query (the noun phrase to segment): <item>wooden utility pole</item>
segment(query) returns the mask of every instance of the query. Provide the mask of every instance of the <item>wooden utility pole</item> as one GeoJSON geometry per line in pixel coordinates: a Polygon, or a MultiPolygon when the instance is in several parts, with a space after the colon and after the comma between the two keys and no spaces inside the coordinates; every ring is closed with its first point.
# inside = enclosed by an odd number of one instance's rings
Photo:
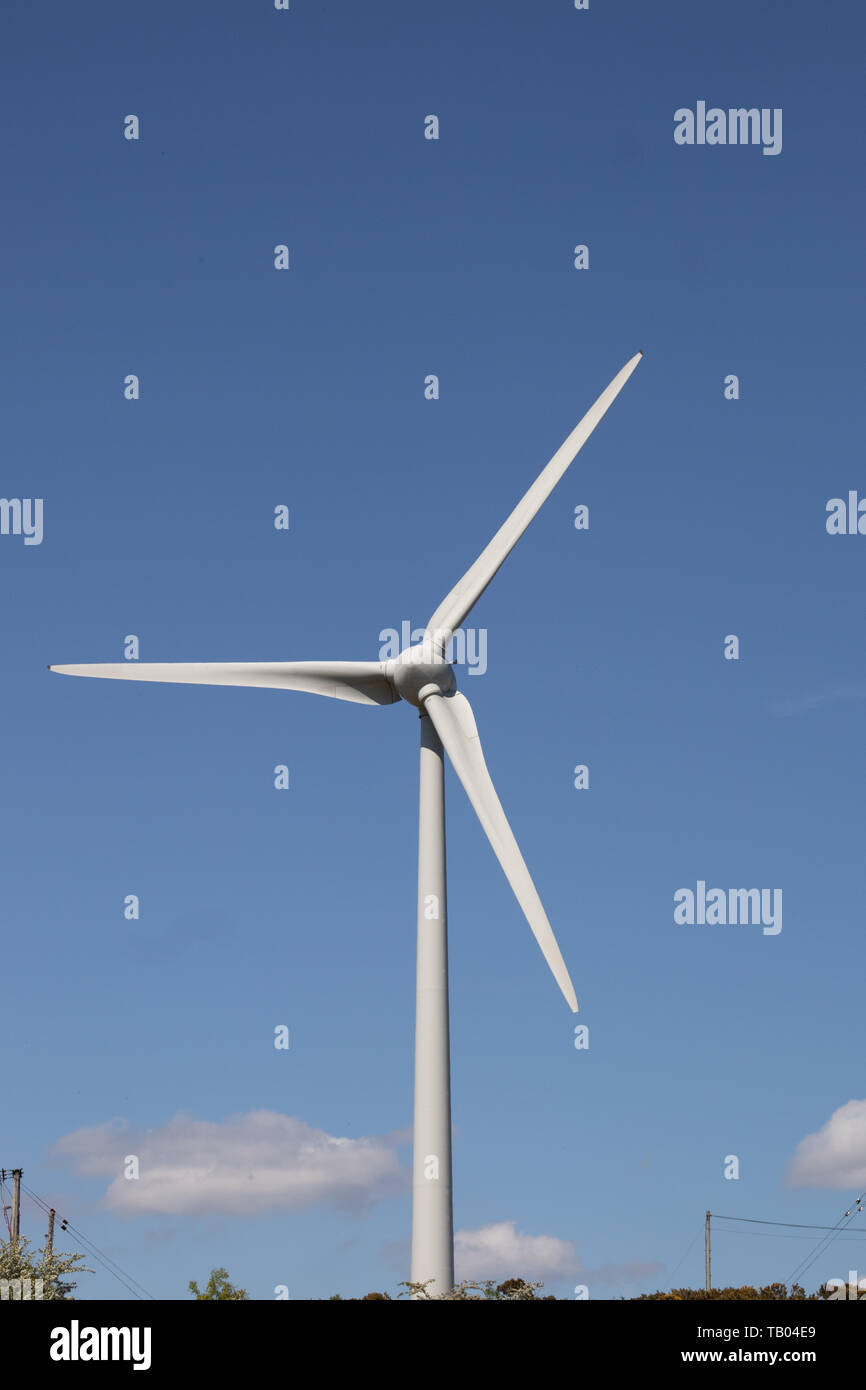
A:
{"type": "Polygon", "coordinates": [[[12,1173],[13,1179],[13,1197],[11,1231],[11,1243],[13,1250],[17,1247],[19,1236],[20,1214],[20,1189],[22,1169],[13,1169],[12,1173]]]}
{"type": "Polygon", "coordinates": [[[45,1251],[46,1259],[50,1259],[53,1253],[53,1245],[55,1214],[55,1209],[49,1209],[49,1227],[46,1238],[46,1244],[45,1251]]]}
{"type": "Polygon", "coordinates": [[[705,1285],[707,1294],[709,1294],[711,1289],[711,1272],[710,1231],[711,1213],[707,1209],[705,1219],[705,1285]]]}

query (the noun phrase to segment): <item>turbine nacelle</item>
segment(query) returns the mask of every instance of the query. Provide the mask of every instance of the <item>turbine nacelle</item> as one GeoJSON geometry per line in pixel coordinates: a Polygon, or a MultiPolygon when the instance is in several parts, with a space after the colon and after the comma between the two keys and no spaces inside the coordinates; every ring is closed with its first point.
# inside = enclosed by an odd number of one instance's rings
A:
{"type": "Polygon", "coordinates": [[[454,670],[444,657],[444,645],[437,636],[428,633],[420,643],[403,650],[398,657],[390,660],[384,665],[384,673],[401,698],[422,709],[425,699],[432,693],[447,694],[456,689],[457,682],[454,670]]]}

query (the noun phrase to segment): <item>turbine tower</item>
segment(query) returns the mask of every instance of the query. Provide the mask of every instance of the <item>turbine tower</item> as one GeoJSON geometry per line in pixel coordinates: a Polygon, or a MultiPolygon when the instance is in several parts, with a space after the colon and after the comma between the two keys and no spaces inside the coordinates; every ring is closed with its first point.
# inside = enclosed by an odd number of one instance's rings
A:
{"type": "Polygon", "coordinates": [[[623,367],[557,451],[482,553],[432,614],[422,641],[387,662],[127,663],[52,666],[50,670],[71,675],[147,681],[271,687],[308,692],[367,705],[388,705],[403,700],[419,709],[421,738],[420,767],[412,1242],[411,1281],[432,1284],[431,1293],[446,1293],[454,1284],[451,1166],[451,1129],[444,783],[444,756],[446,752],[563,995],[574,1013],[578,1008],[573,986],[551,927],[487,770],[471,705],[457,689],[454,671],[445,656],[448,644],[641,360],[640,351],[623,367]]]}

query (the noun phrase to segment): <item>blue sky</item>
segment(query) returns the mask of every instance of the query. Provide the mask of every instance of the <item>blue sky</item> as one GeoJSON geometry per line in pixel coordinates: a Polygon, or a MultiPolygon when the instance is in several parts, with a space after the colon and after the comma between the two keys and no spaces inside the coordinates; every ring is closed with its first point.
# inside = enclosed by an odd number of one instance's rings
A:
{"type": "MultiPolygon", "coordinates": [[[[532,1272],[561,1297],[583,1281],[597,1299],[701,1280],[703,1211],[831,1225],[866,1183],[862,1000],[863,572],[866,538],[826,534],[826,502],[866,486],[862,462],[863,197],[858,136],[864,14],[854,5],[768,4],[506,3],[247,3],[149,4],[4,10],[2,360],[5,498],[44,498],[43,543],[0,534],[5,715],[2,728],[3,1084],[0,1166],[23,1166],[26,1181],[157,1297],[178,1298],[220,1264],[257,1299],[394,1291],[408,1264],[417,774],[417,718],[407,705],[376,710],[282,692],[78,681],[48,674],[47,663],[119,661],[131,633],[144,660],[377,659],[383,629],[424,623],[613,374],[640,347],[646,358],[467,622],[487,635],[486,671],[457,675],[475,710],[490,769],[567,961],[582,1010],[571,1018],[454,775],[448,781],[455,1218],[462,1271],[532,1272]],[[674,111],[697,104],[783,109],[783,149],[675,145],[674,111]],[[783,889],[784,929],[674,924],[674,892],[707,886],[783,889]],[[141,1155],[139,1182],[122,1179],[125,1154],[141,1155]],[[126,374],[140,376],[140,400],[123,399],[126,374]],[[140,920],[124,920],[125,895],[140,896],[140,920]],[[589,1026],[589,1050],[573,1048],[575,1022],[589,1026]],[[275,765],[290,767],[290,790],[273,789],[275,765]],[[273,529],[276,505],[290,507],[290,531],[273,529]],[[290,247],[290,270],[274,270],[275,245],[290,247]],[[723,659],[726,635],[739,636],[740,660],[723,659]],[[589,269],[573,269],[575,245],[589,246],[589,269]],[[572,787],[578,763],[590,767],[589,790],[572,787]],[[123,138],[127,114],[140,117],[140,139],[123,138]],[[589,506],[589,530],[574,530],[576,505],[589,506]]],[[[818,1234],[718,1224],[714,1283],[785,1280],[818,1234]]],[[[866,1264],[866,1240],[841,1237],[804,1277],[808,1286],[866,1264]]],[[[128,1296],[100,1269],[79,1290],[84,1297],[128,1296]]],[[[23,1232],[41,1238],[45,1220],[26,1203],[23,1232]]]]}

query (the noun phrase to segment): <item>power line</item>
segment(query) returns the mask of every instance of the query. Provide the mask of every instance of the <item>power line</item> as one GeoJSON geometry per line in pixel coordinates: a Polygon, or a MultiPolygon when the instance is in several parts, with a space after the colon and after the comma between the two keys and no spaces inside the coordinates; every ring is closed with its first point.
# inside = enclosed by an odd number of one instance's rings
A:
{"type": "MultiPolygon", "coordinates": [[[[68,1221],[62,1218],[60,1228],[63,1232],[71,1229],[78,1243],[83,1243],[87,1247],[84,1253],[94,1258],[110,1273],[122,1283],[133,1296],[141,1300],[141,1295],[122,1277],[123,1273],[118,1265],[116,1270],[111,1268],[110,1264],[105,1262],[111,1257],[102,1258],[102,1252],[90,1242],[88,1238],[74,1228],[70,1228],[68,1221]]],[[[50,1214],[50,1209],[45,1202],[29,1189],[24,1190],[38,1208],[50,1214]]]]}
{"type": "MultiPolygon", "coordinates": [[[[61,1218],[60,1229],[72,1233],[78,1242],[84,1243],[88,1248],[85,1252],[95,1258],[137,1298],[141,1299],[141,1295],[125,1281],[130,1280],[141,1289],[145,1297],[154,1301],[154,1297],[134,1277],[123,1270],[121,1266],[104,1252],[67,1219],[61,1218]]],[[[50,1206],[30,1189],[25,1187],[25,1190],[32,1200],[46,1213],[50,1212],[50,1206]]]]}
{"type": "Polygon", "coordinates": [[[696,1233],[684,1254],[674,1268],[669,1277],[673,1282],[673,1278],[693,1248],[703,1231],[700,1231],[696,1233]]]}
{"type": "MultiPolygon", "coordinates": [[[[126,1288],[136,1298],[143,1301],[142,1296],[126,1279],[131,1279],[134,1283],[138,1283],[133,1276],[128,1275],[85,1236],[65,1219],[61,1219],[60,1230],[65,1231],[69,1230],[74,1236],[77,1242],[84,1244],[86,1248],[84,1253],[95,1259],[126,1288]]],[[[42,1211],[50,1213],[50,1209],[45,1202],[29,1189],[24,1188],[28,1195],[42,1211]]],[[[139,1284],[147,1298],[153,1297],[139,1284]]]]}
{"type": "MultiPolygon", "coordinates": [[[[735,1235],[739,1238],[751,1237],[759,1239],[783,1239],[803,1241],[807,1241],[811,1238],[806,1234],[799,1234],[795,1232],[749,1231],[737,1231],[731,1228],[723,1227],[714,1227],[714,1236],[725,1234],[735,1235]]],[[[843,1230],[839,1234],[839,1238],[842,1244],[849,1243],[862,1243],[866,1238],[866,1231],[861,1230],[856,1233],[853,1231],[847,1232],[843,1230]]]]}
{"type": "MultiPolygon", "coordinates": [[[[799,1235],[787,1235],[786,1231],[819,1231],[824,1232],[814,1249],[802,1259],[785,1282],[792,1285],[804,1276],[806,1272],[834,1241],[844,1236],[847,1242],[866,1239],[866,1228],[852,1226],[855,1216],[863,1211],[864,1195],[858,1197],[834,1226],[776,1221],[759,1218],[746,1218],[713,1213],[715,1221],[726,1221],[744,1224],[787,1228],[781,1232],[744,1232],[740,1234],[761,1235],[771,1238],[805,1239],[799,1235]]],[[[729,1234],[735,1233],[731,1228],[717,1227],[717,1231],[729,1234]]]]}
{"type": "Polygon", "coordinates": [[[854,1219],[855,1215],[863,1210],[862,1205],[863,1197],[859,1196],[852,1205],[839,1220],[835,1227],[829,1228],[830,1234],[824,1236],[819,1242],[811,1256],[800,1262],[787,1282],[793,1282],[795,1277],[802,1277],[820,1255],[826,1252],[830,1245],[840,1232],[846,1230],[854,1219]],[[841,1224],[847,1220],[846,1225],[841,1224]]]}
{"type": "MultiPolygon", "coordinates": [[[[846,1228],[840,1228],[838,1223],[834,1226],[811,1225],[811,1224],[770,1221],[760,1219],[724,1216],[713,1212],[714,1219],[721,1219],[759,1224],[771,1225],[813,1230],[834,1231],[846,1228]]],[[[857,1198],[858,1203],[863,1199],[857,1198]]],[[[866,1226],[863,1230],[866,1235],[866,1226]]],[[[849,1211],[844,1214],[849,1216],[849,1211]]]]}
{"type": "MultiPolygon", "coordinates": [[[[76,1240],[88,1247],[85,1252],[94,1258],[128,1290],[136,1298],[144,1302],[143,1297],[152,1301],[156,1301],[153,1295],[131,1275],[125,1271],[67,1219],[60,1218],[60,1229],[72,1233],[76,1240]],[[138,1292],[126,1280],[131,1280],[142,1292],[138,1292]]],[[[49,1213],[51,1209],[49,1204],[22,1183],[25,1192],[43,1212],[49,1213]]]]}

